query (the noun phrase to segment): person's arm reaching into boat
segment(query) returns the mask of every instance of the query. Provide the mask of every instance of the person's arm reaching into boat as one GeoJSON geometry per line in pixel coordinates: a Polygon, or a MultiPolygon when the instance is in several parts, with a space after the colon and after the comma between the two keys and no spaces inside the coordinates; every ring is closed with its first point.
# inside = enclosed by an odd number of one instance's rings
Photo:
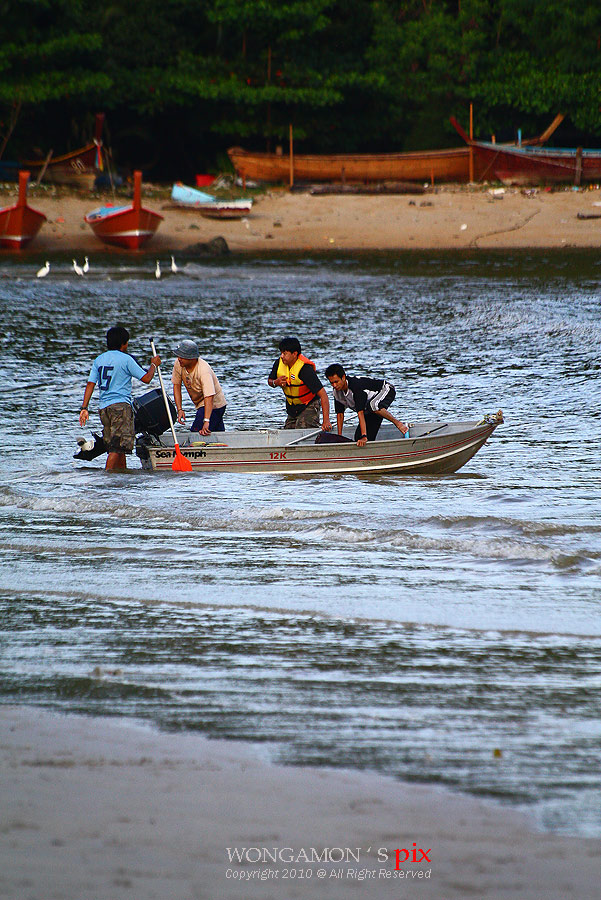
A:
{"type": "Polygon", "coordinates": [[[177,420],[179,424],[185,424],[186,418],[182,403],[182,391],[181,386],[182,382],[176,383],[174,380],[173,385],[173,390],[174,400],[177,411],[177,420]]]}
{"type": "Polygon", "coordinates": [[[367,434],[367,428],[364,411],[362,410],[357,410],[357,414],[359,423],[360,436],[357,441],[357,446],[362,447],[366,445],[368,439],[367,434]]]}
{"type": "Polygon", "coordinates": [[[323,386],[317,395],[320,399],[322,411],[322,431],[331,431],[332,427],[329,416],[329,398],[324,386],[323,386]]]}
{"type": "Polygon", "coordinates": [[[205,395],[204,402],[204,418],[203,427],[201,428],[199,433],[206,436],[211,433],[209,426],[213,405],[214,395],[205,395]]]}

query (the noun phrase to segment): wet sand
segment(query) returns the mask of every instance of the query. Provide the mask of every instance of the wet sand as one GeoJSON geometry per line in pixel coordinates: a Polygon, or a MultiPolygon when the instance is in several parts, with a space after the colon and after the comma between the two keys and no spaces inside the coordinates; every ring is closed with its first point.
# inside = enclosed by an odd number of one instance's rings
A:
{"type": "MultiPolygon", "coordinates": [[[[217,220],[205,218],[197,211],[172,208],[168,191],[147,190],[143,205],[165,216],[157,233],[143,251],[149,254],[194,253],[194,245],[222,236],[233,253],[296,252],[341,252],[373,250],[531,248],[598,247],[601,243],[601,190],[595,189],[548,191],[541,189],[523,190],[457,186],[431,189],[420,195],[314,195],[275,188],[257,196],[250,215],[241,220],[217,220]]],[[[82,217],[107,199],[40,187],[31,192],[30,205],[47,215],[48,221],[27,253],[39,255],[63,252],[89,256],[109,249],[96,238],[82,217]]],[[[0,204],[14,202],[10,192],[4,191],[0,204]]]]}
{"type": "Polygon", "coordinates": [[[423,900],[543,900],[594,900],[598,895],[601,841],[536,833],[526,817],[501,807],[428,787],[408,785],[377,775],[356,772],[273,766],[258,747],[217,741],[190,734],[167,734],[123,720],[64,716],[29,707],[0,707],[0,896],[6,900],[72,900],[86,897],[95,900],[261,900],[318,897],[322,900],[346,900],[350,897],[423,900]]]}

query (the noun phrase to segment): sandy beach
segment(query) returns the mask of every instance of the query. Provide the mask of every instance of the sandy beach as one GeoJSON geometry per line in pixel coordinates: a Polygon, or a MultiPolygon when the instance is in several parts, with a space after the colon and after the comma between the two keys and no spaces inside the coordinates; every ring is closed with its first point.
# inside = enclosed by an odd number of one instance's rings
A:
{"type": "Polygon", "coordinates": [[[385,900],[463,900],[468,897],[502,900],[593,900],[598,896],[600,841],[536,833],[526,817],[495,805],[425,787],[408,785],[368,773],[273,766],[259,747],[215,741],[189,734],[167,734],[122,720],[64,716],[29,707],[0,708],[0,895],[7,900],[70,900],[87,897],[97,900],[216,900],[260,900],[313,897],[328,900],[368,896],[385,900]]]}
{"type": "MultiPolygon", "coordinates": [[[[202,217],[197,211],[173,208],[167,190],[147,187],[142,199],[147,207],[165,216],[157,233],[143,252],[159,255],[171,252],[195,254],[195,245],[222,236],[233,253],[298,252],[344,252],[374,250],[492,249],[597,247],[601,242],[601,192],[597,186],[591,189],[550,191],[533,189],[451,186],[431,187],[422,194],[370,195],[315,195],[275,188],[257,196],[250,216],[241,220],[216,220],[202,217]]],[[[82,219],[86,213],[108,201],[106,197],[78,194],[59,189],[41,187],[30,190],[29,204],[49,217],[28,254],[76,253],[89,255],[108,251],[82,219]]],[[[5,190],[0,202],[7,205],[13,201],[10,190],[5,190]]]]}

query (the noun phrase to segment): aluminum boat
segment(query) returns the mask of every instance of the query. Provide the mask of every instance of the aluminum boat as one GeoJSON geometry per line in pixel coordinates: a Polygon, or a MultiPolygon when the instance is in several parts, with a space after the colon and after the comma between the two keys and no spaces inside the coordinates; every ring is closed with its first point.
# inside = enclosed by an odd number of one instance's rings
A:
{"type": "MultiPolygon", "coordinates": [[[[434,421],[410,424],[408,435],[403,437],[393,424],[383,423],[376,440],[359,448],[353,438],[355,425],[349,425],[342,432],[349,441],[316,443],[317,430],[313,429],[265,429],[250,431],[229,431],[214,433],[204,438],[198,433],[180,431],[177,435],[181,452],[190,462],[194,471],[261,472],[284,474],[346,473],[446,474],[456,472],[476,454],[503,420],[502,411],[479,420],[450,422],[434,421]]],[[[173,436],[165,433],[159,437],[144,433],[137,437],[136,451],[144,469],[155,471],[171,471],[175,455],[173,436]]]]}

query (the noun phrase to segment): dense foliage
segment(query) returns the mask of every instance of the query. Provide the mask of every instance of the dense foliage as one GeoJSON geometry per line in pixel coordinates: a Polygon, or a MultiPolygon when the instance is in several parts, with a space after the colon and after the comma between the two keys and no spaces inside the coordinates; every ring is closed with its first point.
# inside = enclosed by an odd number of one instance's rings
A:
{"type": "Polygon", "coordinates": [[[29,153],[34,146],[63,152],[82,143],[92,131],[94,111],[103,110],[107,116],[108,136],[118,164],[144,166],[153,177],[185,177],[206,167],[223,165],[225,149],[233,143],[265,150],[285,143],[292,123],[297,147],[309,151],[383,151],[445,146],[459,142],[448,121],[453,113],[467,126],[469,102],[473,102],[475,135],[511,138],[518,127],[530,135],[542,130],[558,110],[568,114],[562,138],[591,144],[601,136],[601,4],[587,0],[298,0],[110,0],[105,4],[82,0],[0,0],[3,35],[0,50],[0,151],[7,158],[29,153]]]}

